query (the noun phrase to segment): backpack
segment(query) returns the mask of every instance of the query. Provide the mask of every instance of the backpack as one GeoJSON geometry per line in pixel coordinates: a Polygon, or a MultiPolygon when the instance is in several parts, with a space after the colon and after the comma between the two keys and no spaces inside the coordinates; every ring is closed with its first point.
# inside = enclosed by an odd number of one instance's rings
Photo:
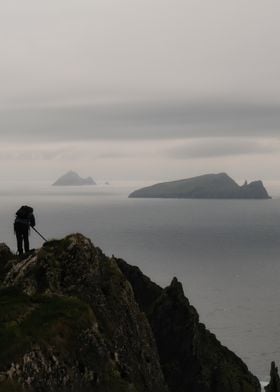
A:
{"type": "Polygon", "coordinates": [[[16,216],[21,219],[28,219],[30,214],[33,213],[33,208],[28,206],[23,206],[16,212],[16,216]]]}

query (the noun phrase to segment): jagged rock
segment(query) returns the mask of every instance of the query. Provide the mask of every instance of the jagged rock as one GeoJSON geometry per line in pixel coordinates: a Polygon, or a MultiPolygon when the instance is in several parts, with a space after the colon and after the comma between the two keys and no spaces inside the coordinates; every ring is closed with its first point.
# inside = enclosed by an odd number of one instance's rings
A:
{"type": "Polygon", "coordinates": [[[0,243],[0,256],[1,266],[5,264],[14,257],[14,256],[11,251],[9,247],[5,244],[4,243],[0,243]]]}
{"type": "Polygon", "coordinates": [[[131,193],[128,197],[135,198],[171,198],[204,199],[269,199],[270,197],[262,182],[263,181],[256,181],[249,184],[246,181],[243,186],[239,186],[234,180],[225,173],[221,173],[217,174],[208,174],[187,179],[156,184],[151,186],[139,189],[131,193]]]}
{"type": "Polygon", "coordinates": [[[131,286],[119,269],[115,261],[104,256],[100,250],[94,247],[90,241],[81,235],[71,235],[60,241],[50,241],[33,256],[17,263],[8,273],[3,284],[5,288],[0,291],[1,327],[11,337],[9,347],[5,346],[0,357],[0,372],[5,372],[17,383],[29,387],[31,391],[99,391],[164,392],[166,389],[151,328],[146,318],[135,301],[131,286]],[[10,317],[1,305],[10,302],[16,305],[10,317]],[[15,321],[17,325],[15,330],[9,325],[15,321]],[[14,371],[13,362],[18,370],[14,371]],[[6,290],[11,290],[8,295],[6,290]]]}
{"type": "Polygon", "coordinates": [[[175,277],[170,286],[163,290],[144,276],[138,268],[129,265],[121,259],[117,259],[118,265],[132,285],[136,299],[140,307],[146,314],[151,324],[159,352],[161,364],[170,392],[247,392],[260,391],[259,381],[248,370],[247,366],[232,352],[220,344],[216,337],[207,330],[204,325],[200,323],[198,314],[185,297],[182,286],[175,277]]]}
{"type": "Polygon", "coordinates": [[[7,245],[3,243],[0,243],[0,283],[1,283],[3,278],[9,269],[12,265],[12,260],[16,258],[15,257],[12,253],[7,245]]]}
{"type": "Polygon", "coordinates": [[[45,243],[43,247],[25,260],[13,262],[6,271],[0,291],[0,392],[8,391],[53,392],[63,391],[84,392],[260,392],[260,386],[256,378],[250,374],[245,364],[235,355],[219,343],[215,337],[200,324],[198,314],[185,297],[180,283],[175,278],[169,287],[162,289],[141,273],[137,267],[132,267],[120,259],[108,258],[84,236],[75,233],[59,241],[55,240],[45,243]]]}
{"type": "Polygon", "coordinates": [[[272,362],[271,366],[270,377],[271,378],[270,381],[269,385],[265,387],[265,391],[268,392],[280,392],[280,379],[278,371],[278,367],[276,367],[275,362],[272,362]]]}
{"type": "Polygon", "coordinates": [[[240,198],[247,199],[267,199],[271,198],[268,194],[268,193],[264,186],[262,181],[254,181],[250,183],[245,183],[244,185],[240,187],[240,198]]]}

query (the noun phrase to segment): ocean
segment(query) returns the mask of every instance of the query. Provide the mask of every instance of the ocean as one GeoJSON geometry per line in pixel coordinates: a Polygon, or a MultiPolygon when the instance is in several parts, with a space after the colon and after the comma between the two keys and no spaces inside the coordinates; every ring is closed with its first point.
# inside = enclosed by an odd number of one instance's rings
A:
{"type": "MultiPolygon", "coordinates": [[[[270,363],[273,359],[280,365],[280,199],[266,200],[190,200],[128,199],[128,194],[137,187],[136,184],[121,186],[117,184],[86,187],[52,187],[48,183],[1,184],[0,197],[0,242],[6,242],[14,251],[16,246],[12,227],[15,210],[23,204],[28,204],[34,206],[37,223],[37,229],[49,239],[62,237],[72,232],[80,232],[87,236],[108,255],[113,254],[138,267],[161,286],[167,286],[175,275],[182,282],[186,296],[199,312],[201,321],[214,333],[220,341],[243,359],[251,371],[263,381],[269,378],[270,363]]],[[[36,234],[31,233],[31,247],[39,247],[43,242],[36,234]]]]}

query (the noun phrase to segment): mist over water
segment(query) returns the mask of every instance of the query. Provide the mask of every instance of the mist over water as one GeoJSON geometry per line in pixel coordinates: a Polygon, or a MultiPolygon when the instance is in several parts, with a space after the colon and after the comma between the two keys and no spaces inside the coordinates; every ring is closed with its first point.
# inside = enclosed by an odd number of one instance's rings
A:
{"type": "MultiPolygon", "coordinates": [[[[108,255],[114,254],[139,267],[156,282],[163,286],[169,284],[173,276],[177,276],[183,284],[186,295],[199,312],[201,319],[221,342],[239,355],[260,379],[267,379],[271,360],[280,361],[280,287],[279,283],[280,269],[279,255],[280,243],[280,199],[259,201],[249,200],[176,200],[128,199],[127,195],[135,188],[135,184],[128,187],[120,186],[73,187],[61,188],[51,187],[47,183],[15,185],[5,184],[0,192],[0,212],[1,216],[0,241],[5,242],[14,250],[16,245],[12,227],[14,215],[19,206],[26,203],[34,207],[37,220],[37,229],[48,238],[59,238],[73,232],[81,232],[87,236],[108,255]]],[[[36,234],[31,233],[31,247],[39,247],[43,242],[36,234]]]]}

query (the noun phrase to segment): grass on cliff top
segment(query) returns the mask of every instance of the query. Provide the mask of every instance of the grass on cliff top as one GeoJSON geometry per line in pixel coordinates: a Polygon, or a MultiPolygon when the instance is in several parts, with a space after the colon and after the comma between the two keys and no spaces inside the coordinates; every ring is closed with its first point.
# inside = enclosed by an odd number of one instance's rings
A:
{"type": "Polygon", "coordinates": [[[71,243],[71,241],[69,237],[71,237],[72,236],[68,236],[62,239],[52,239],[43,244],[43,248],[48,249],[48,248],[52,248],[54,247],[59,249],[62,250],[68,247],[71,243]]]}
{"type": "Polygon", "coordinates": [[[16,362],[17,358],[32,349],[33,344],[38,344],[42,347],[51,345],[59,349],[70,351],[75,347],[75,340],[81,331],[89,327],[94,320],[93,314],[88,305],[77,299],[72,297],[44,296],[38,296],[30,297],[20,292],[13,288],[0,289],[0,369],[2,370],[12,362],[16,362]]]}

